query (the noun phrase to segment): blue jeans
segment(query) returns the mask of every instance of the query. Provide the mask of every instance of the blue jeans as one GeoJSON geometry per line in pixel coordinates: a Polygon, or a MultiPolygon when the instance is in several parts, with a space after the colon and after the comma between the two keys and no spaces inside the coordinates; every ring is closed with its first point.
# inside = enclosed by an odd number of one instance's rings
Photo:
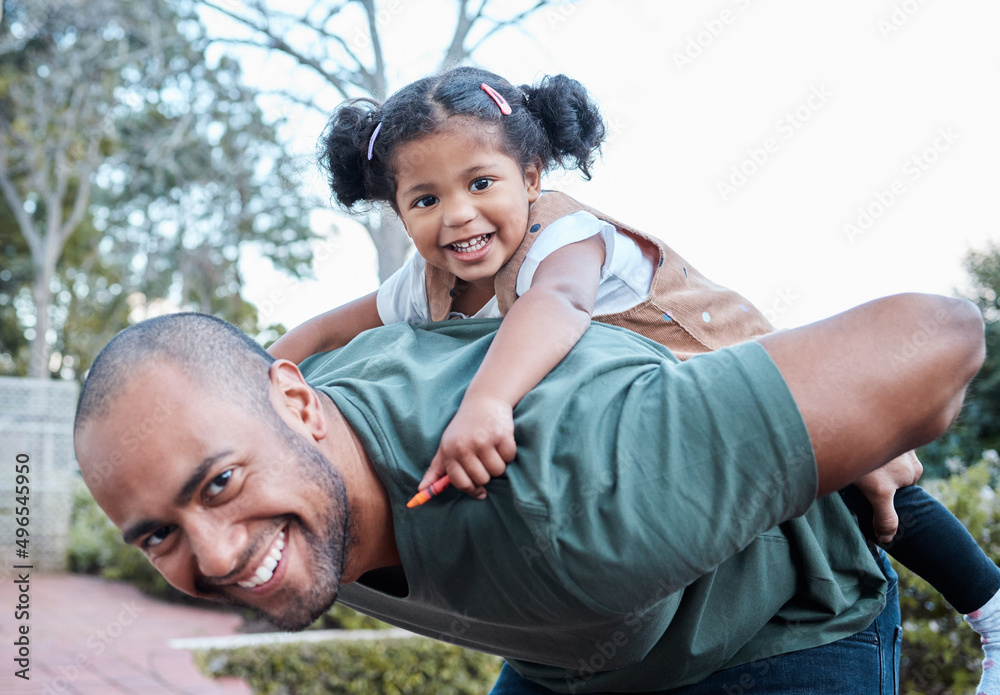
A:
{"type": "MultiPolygon", "coordinates": [[[[657,693],[662,695],[895,695],[898,691],[901,635],[897,577],[883,552],[879,550],[879,560],[889,582],[885,607],[869,627],[856,634],[827,645],[771,657],[715,673],[700,683],[657,693]]],[[[555,692],[523,678],[506,663],[490,695],[550,695],[555,692]]]]}

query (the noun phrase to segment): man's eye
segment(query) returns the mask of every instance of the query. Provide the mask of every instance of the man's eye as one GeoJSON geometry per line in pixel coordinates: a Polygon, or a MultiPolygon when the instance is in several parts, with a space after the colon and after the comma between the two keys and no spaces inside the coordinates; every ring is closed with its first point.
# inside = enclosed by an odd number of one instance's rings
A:
{"type": "Polygon", "coordinates": [[[232,475],[232,470],[227,470],[213,479],[205,489],[206,497],[211,498],[221,493],[226,485],[229,481],[232,475]]]}
{"type": "Polygon", "coordinates": [[[145,539],[144,546],[150,548],[158,545],[164,541],[167,537],[176,527],[172,525],[168,525],[156,530],[145,539]]]}
{"type": "Polygon", "coordinates": [[[477,191],[481,191],[486,189],[492,184],[492,180],[486,178],[482,178],[474,181],[471,186],[471,190],[477,191]]]}
{"type": "Polygon", "coordinates": [[[414,202],[414,207],[429,207],[433,205],[437,202],[437,198],[434,196],[425,196],[420,198],[414,202]]]}

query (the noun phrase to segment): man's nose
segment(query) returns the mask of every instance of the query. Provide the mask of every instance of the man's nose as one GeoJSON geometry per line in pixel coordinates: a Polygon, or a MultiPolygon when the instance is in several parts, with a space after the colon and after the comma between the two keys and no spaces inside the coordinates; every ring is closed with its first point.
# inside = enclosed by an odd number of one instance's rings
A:
{"type": "Polygon", "coordinates": [[[240,560],[247,547],[247,535],[245,527],[241,524],[206,519],[189,528],[190,540],[199,571],[206,578],[223,578],[239,568],[240,560]]]}
{"type": "Polygon", "coordinates": [[[475,219],[477,215],[477,209],[468,196],[451,196],[448,200],[443,201],[444,209],[442,217],[442,221],[445,226],[454,228],[461,227],[475,219]]]}

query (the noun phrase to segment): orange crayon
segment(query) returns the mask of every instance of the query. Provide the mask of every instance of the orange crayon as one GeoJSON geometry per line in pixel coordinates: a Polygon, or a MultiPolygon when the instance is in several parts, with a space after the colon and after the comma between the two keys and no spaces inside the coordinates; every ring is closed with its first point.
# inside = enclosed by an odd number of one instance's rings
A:
{"type": "Polygon", "coordinates": [[[425,503],[435,496],[439,494],[451,485],[450,477],[446,475],[419,491],[407,504],[407,508],[413,508],[421,505],[425,503]]]}

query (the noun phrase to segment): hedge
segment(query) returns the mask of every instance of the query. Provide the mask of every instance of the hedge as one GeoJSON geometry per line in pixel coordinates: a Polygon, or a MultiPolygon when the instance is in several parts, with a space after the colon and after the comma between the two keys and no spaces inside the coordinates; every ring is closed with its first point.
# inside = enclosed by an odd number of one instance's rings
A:
{"type": "Polygon", "coordinates": [[[376,693],[388,695],[481,695],[489,691],[499,674],[503,662],[499,658],[420,637],[408,639],[334,641],[323,643],[305,643],[196,652],[196,661],[205,672],[215,676],[233,676],[246,679],[256,695],[369,695],[376,693]]]}

